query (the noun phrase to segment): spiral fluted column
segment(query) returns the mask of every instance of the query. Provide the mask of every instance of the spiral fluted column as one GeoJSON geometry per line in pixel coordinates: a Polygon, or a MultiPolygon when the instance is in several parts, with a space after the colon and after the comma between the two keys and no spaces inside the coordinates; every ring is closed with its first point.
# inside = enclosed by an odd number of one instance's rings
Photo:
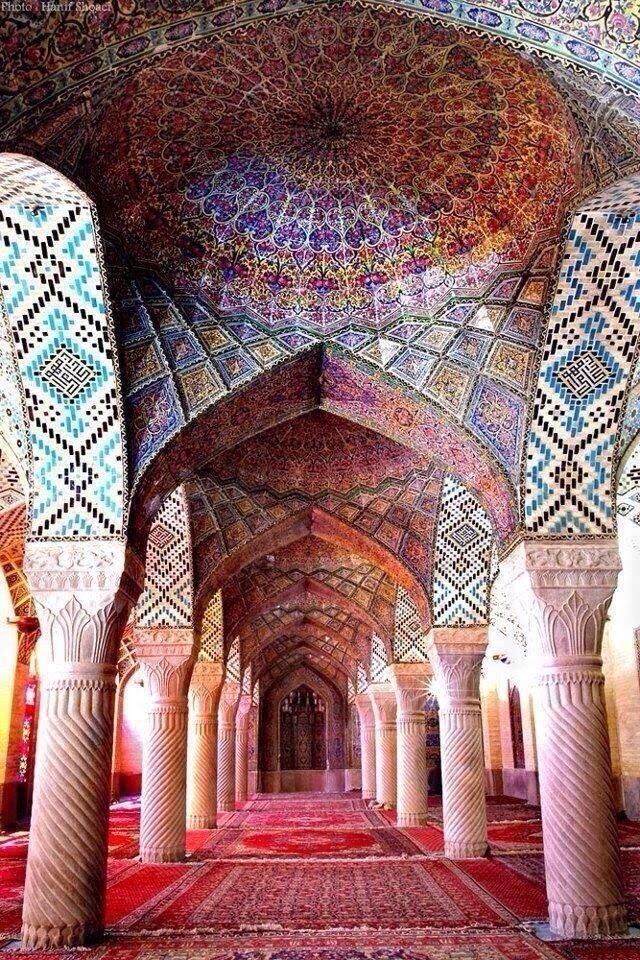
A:
{"type": "Polygon", "coordinates": [[[396,723],[396,698],[390,683],[373,683],[367,688],[373,709],[375,725],[376,802],[387,807],[395,807],[397,798],[397,746],[396,723]]]}
{"type": "Polygon", "coordinates": [[[189,707],[187,761],[187,829],[214,829],[217,824],[217,742],[218,708],[223,679],[223,663],[199,661],[195,664],[189,689],[189,707]]]}
{"type": "Polygon", "coordinates": [[[116,663],[118,644],[143,574],[140,563],[126,553],[124,543],[86,543],[28,544],[24,564],[41,627],[40,647],[41,705],[23,916],[22,941],[24,949],[50,949],[83,945],[97,938],[103,931],[107,857],[107,834],[114,719],[116,663]]]}
{"type": "Polygon", "coordinates": [[[513,583],[523,608],[532,612],[539,629],[532,631],[538,670],[534,701],[539,767],[545,867],[551,931],[566,938],[586,938],[621,934],[627,929],[617,833],[608,728],[604,698],[601,650],[603,623],[616,585],[620,564],[616,543],[612,539],[579,543],[565,543],[551,540],[523,543],[509,560],[513,583]]]}
{"type": "Polygon", "coordinates": [[[190,628],[150,628],[136,631],[136,653],[144,681],[149,693],[148,720],[143,749],[142,789],[140,832],[140,858],[142,862],[171,862],[183,859],[185,854],[188,690],[195,659],[193,632],[190,628]]]}
{"type": "Polygon", "coordinates": [[[236,718],[235,765],[235,799],[239,802],[246,801],[248,793],[248,748],[249,726],[249,712],[251,708],[251,695],[243,694],[240,698],[237,709],[236,718]]]}
{"type": "Polygon", "coordinates": [[[487,853],[488,846],[480,690],[480,672],[486,648],[488,629],[485,625],[465,627],[436,627],[432,632],[440,691],[439,713],[443,792],[443,818],[445,855],[453,859],[481,857],[487,853]]]}
{"type": "Polygon", "coordinates": [[[363,800],[376,799],[376,758],[375,735],[375,720],[372,703],[367,693],[356,695],[354,703],[358,712],[360,737],[362,782],[362,796],[363,800]]]}
{"type": "Polygon", "coordinates": [[[225,682],[222,689],[218,714],[218,730],[217,753],[218,768],[217,785],[217,806],[218,812],[231,812],[235,810],[235,793],[236,789],[235,770],[236,730],[236,713],[241,692],[240,684],[234,682],[225,682]]]}
{"type": "Polygon", "coordinates": [[[392,664],[388,670],[395,693],[397,706],[397,826],[412,826],[424,824],[427,819],[428,788],[427,781],[426,740],[427,727],[426,723],[425,702],[428,692],[428,682],[432,675],[431,664],[392,664]]]}

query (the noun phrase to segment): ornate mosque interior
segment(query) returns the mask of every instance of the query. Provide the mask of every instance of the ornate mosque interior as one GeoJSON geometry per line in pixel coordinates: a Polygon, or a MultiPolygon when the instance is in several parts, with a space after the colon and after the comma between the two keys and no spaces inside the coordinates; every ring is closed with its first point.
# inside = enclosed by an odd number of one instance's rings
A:
{"type": "Polygon", "coordinates": [[[640,8],[636,0],[483,0],[122,0],[58,3],[6,0],[0,11],[0,952],[81,951],[92,960],[628,960],[640,958],[640,448],[640,8]]]}

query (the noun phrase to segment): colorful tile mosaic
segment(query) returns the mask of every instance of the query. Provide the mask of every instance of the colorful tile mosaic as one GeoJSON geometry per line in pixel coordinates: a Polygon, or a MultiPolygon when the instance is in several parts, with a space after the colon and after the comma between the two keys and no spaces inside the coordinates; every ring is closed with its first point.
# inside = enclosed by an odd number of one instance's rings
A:
{"type": "Polygon", "coordinates": [[[116,351],[93,206],[81,192],[55,172],[28,158],[5,155],[0,156],[0,232],[4,241],[1,295],[5,317],[13,333],[15,356],[29,418],[31,494],[30,534],[34,539],[91,537],[104,538],[124,535],[126,483],[116,351]]]}
{"type": "Polygon", "coordinates": [[[183,488],[179,487],[163,504],[149,534],[147,546],[144,587],[136,605],[135,621],[136,627],[193,627],[193,576],[191,534],[188,502],[183,488]]]}
{"type": "Polygon", "coordinates": [[[633,177],[603,192],[579,211],[572,222],[560,278],[544,346],[542,365],[527,448],[525,502],[525,522],[527,530],[540,535],[597,535],[614,531],[612,500],[617,434],[630,376],[635,359],[640,317],[640,178],[633,177]]]}
{"type": "MultiPolygon", "coordinates": [[[[96,31],[94,10],[78,7],[69,8],[51,23],[51,18],[35,18],[16,10],[3,19],[0,35],[0,68],[6,78],[7,95],[0,114],[0,127],[16,123],[27,111],[44,117],[54,106],[66,108],[56,125],[64,130],[80,112],[80,95],[90,83],[97,101],[111,97],[121,74],[152,60],[157,53],[184,46],[189,40],[211,37],[235,27],[243,29],[250,20],[275,14],[275,9],[246,2],[217,4],[190,15],[167,4],[151,8],[148,4],[134,3],[112,9],[96,31]]],[[[632,6],[590,5],[586,0],[526,3],[515,0],[488,0],[480,7],[464,0],[456,3],[410,0],[390,0],[387,6],[427,16],[431,21],[492,37],[534,54],[538,53],[566,65],[575,65],[592,77],[604,77],[632,91],[640,89],[639,18],[632,6]]],[[[299,0],[281,0],[276,10],[284,16],[304,6],[299,0]]],[[[67,146],[79,151],[76,134],[67,146]]]]}
{"type": "Polygon", "coordinates": [[[201,646],[199,654],[199,660],[222,662],[224,655],[224,638],[222,592],[216,591],[206,605],[202,619],[201,630],[201,646]]]}
{"type": "Polygon", "coordinates": [[[405,662],[427,662],[427,635],[417,610],[407,591],[399,586],[395,607],[395,619],[393,639],[393,655],[394,661],[405,662]]]}
{"type": "Polygon", "coordinates": [[[493,546],[493,531],[488,517],[472,495],[460,481],[448,476],[444,482],[435,544],[433,586],[433,624],[441,626],[467,625],[487,622],[490,584],[489,578],[491,557],[493,546]]]}

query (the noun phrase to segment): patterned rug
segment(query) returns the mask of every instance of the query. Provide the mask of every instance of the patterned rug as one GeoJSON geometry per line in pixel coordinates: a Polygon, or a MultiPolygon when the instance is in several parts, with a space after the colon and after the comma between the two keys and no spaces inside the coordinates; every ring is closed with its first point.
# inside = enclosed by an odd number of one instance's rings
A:
{"type": "MultiPolygon", "coordinates": [[[[119,929],[207,931],[234,929],[318,930],[336,928],[465,928],[481,926],[501,927],[513,924],[517,918],[496,899],[450,862],[443,860],[332,860],[328,862],[308,859],[300,862],[290,861],[211,862],[189,865],[187,873],[176,883],[173,877],[161,890],[157,867],[151,887],[155,882],[154,893],[144,905],[119,921],[119,929]]],[[[139,874],[127,877],[131,888],[148,883],[145,872],[151,868],[139,865],[139,874]]]]}
{"type": "MultiPolygon", "coordinates": [[[[640,942],[544,944],[523,930],[522,923],[547,916],[539,812],[507,797],[489,804],[490,840],[495,856],[455,863],[444,858],[442,826],[437,822],[438,802],[430,797],[430,824],[415,828],[397,828],[394,812],[372,810],[356,795],[257,795],[235,812],[219,816],[219,830],[187,831],[187,862],[152,866],[138,863],[139,802],[114,805],[110,816],[107,913],[108,941],[82,953],[86,960],[303,960],[640,960],[640,942]]],[[[23,832],[0,836],[0,947],[19,936],[28,836],[23,832]]],[[[623,866],[631,919],[640,920],[640,848],[640,824],[622,822],[623,866]]]]}
{"type": "Polygon", "coordinates": [[[422,853],[419,847],[399,831],[392,828],[351,830],[332,828],[326,829],[309,828],[254,830],[227,828],[215,833],[208,842],[194,853],[194,858],[200,859],[223,858],[249,858],[257,856],[335,858],[342,856],[355,857],[382,857],[415,856],[422,853]]]}
{"type": "MultiPolygon", "coordinates": [[[[174,938],[159,937],[149,938],[128,937],[121,939],[113,938],[82,954],[89,960],[169,960],[174,957],[184,960],[557,960],[565,956],[551,946],[540,942],[524,932],[423,933],[411,930],[380,934],[365,932],[333,934],[329,936],[297,934],[293,937],[276,933],[243,935],[238,937],[189,935],[176,943],[174,938]]],[[[27,952],[19,955],[26,960],[41,960],[42,954],[27,952]]],[[[70,956],[60,951],[54,951],[45,956],[58,960],[70,956]]]]}

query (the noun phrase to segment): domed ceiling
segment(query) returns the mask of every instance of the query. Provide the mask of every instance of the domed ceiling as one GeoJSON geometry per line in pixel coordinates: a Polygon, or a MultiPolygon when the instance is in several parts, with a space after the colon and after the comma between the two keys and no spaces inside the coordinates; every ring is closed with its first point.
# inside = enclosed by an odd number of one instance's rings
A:
{"type": "Polygon", "coordinates": [[[251,316],[276,329],[294,321],[323,331],[356,322],[376,326],[405,313],[428,315],[454,292],[482,290],[504,264],[522,264],[536,237],[559,228],[568,197],[576,190],[575,131],[562,99],[542,73],[507,48],[426,22],[375,9],[360,10],[348,4],[329,15],[319,9],[279,21],[266,21],[172,54],[159,63],[136,73],[102,115],[86,164],[112,224],[122,232],[131,255],[158,264],[180,289],[205,296],[218,311],[251,316]]]}

